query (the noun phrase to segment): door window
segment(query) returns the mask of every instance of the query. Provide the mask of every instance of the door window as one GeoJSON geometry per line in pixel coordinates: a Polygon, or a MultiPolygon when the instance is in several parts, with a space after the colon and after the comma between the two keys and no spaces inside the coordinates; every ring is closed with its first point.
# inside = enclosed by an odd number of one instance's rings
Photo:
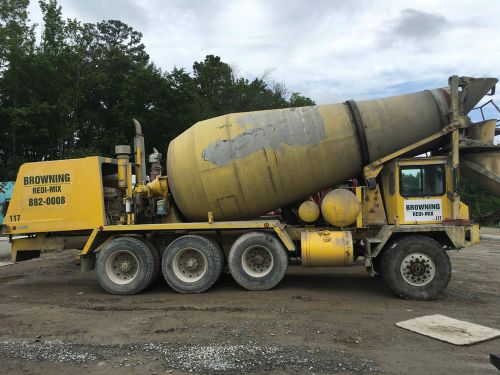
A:
{"type": "Polygon", "coordinates": [[[435,165],[413,166],[408,166],[400,167],[400,192],[401,196],[406,197],[433,196],[439,196],[443,195],[445,190],[444,175],[445,168],[443,164],[433,164],[435,165]]]}

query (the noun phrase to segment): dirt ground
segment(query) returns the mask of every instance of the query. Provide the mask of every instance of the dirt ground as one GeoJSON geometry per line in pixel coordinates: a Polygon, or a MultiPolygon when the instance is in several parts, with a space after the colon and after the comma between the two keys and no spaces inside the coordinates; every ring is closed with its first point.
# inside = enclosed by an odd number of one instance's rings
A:
{"type": "Polygon", "coordinates": [[[242,290],[227,274],[207,293],[199,295],[179,295],[170,290],[162,279],[142,294],[133,296],[114,296],[106,294],[98,285],[94,272],[82,274],[73,261],[74,251],[45,254],[42,259],[0,267],[0,374],[52,374],[57,373],[90,374],[245,373],[294,374],[366,373],[403,374],[497,374],[487,359],[490,352],[500,352],[500,339],[461,348],[395,327],[395,322],[429,314],[440,314],[500,329],[500,241],[484,241],[479,245],[451,254],[454,269],[451,283],[441,299],[428,302],[409,301],[395,297],[378,278],[370,278],[361,267],[334,269],[305,269],[292,265],[283,282],[275,289],[265,292],[249,292],[242,290]]]}

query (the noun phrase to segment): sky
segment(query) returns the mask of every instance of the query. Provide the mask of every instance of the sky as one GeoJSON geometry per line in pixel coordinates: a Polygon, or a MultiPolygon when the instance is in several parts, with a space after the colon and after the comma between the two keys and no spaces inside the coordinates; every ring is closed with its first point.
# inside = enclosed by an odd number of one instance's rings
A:
{"type": "MultiPolygon", "coordinates": [[[[448,77],[453,74],[482,77],[500,77],[500,23],[497,18],[500,13],[500,1],[422,0],[418,1],[394,0],[351,0],[345,1],[323,0],[103,0],[59,0],[64,16],[87,22],[95,22],[106,19],[119,19],[144,34],[143,42],[153,62],[164,70],[171,70],[175,65],[190,71],[194,61],[200,61],[208,54],[218,55],[237,70],[240,75],[251,78],[267,75],[271,80],[284,83],[290,91],[298,91],[321,104],[343,101],[352,98],[359,100],[446,86],[448,77]]],[[[37,1],[31,0],[30,13],[32,21],[42,23],[37,1]]]]}

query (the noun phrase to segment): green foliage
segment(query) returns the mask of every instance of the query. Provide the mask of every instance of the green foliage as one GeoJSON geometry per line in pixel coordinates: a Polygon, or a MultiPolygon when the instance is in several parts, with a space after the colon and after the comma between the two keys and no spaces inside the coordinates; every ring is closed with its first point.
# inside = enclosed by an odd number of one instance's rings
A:
{"type": "Polygon", "coordinates": [[[469,207],[471,217],[477,222],[484,224],[492,224],[497,225],[500,221],[500,198],[495,197],[480,189],[468,179],[462,177],[461,182],[461,198],[469,207]]]}
{"type": "Polygon", "coordinates": [[[316,103],[309,98],[301,95],[297,92],[293,92],[290,97],[290,105],[291,107],[295,107],[312,106],[316,103]]]}
{"type": "Polygon", "coordinates": [[[194,63],[192,75],[181,69],[175,68],[170,72],[163,72],[151,62],[142,41],[142,34],[117,19],[95,23],[83,23],[75,19],[63,19],[61,9],[56,0],[39,0],[43,20],[40,42],[35,42],[35,28],[30,22],[27,11],[29,0],[0,0],[0,181],[14,178],[21,162],[80,157],[91,155],[112,155],[115,144],[129,144],[133,134],[132,118],[136,118],[142,123],[147,146],[165,150],[173,138],[199,120],[228,113],[264,109],[314,105],[313,101],[296,93],[289,94],[283,84],[269,84],[262,77],[251,80],[237,76],[233,68],[217,56],[209,55],[202,61],[194,63]]]}
{"type": "Polygon", "coordinates": [[[31,92],[30,85],[32,75],[35,71],[35,45],[34,28],[30,26],[27,12],[28,0],[2,0],[0,4],[0,172],[1,176],[12,176],[20,163],[29,160],[31,150],[22,150],[24,141],[33,141],[37,133],[43,133],[43,129],[31,129],[29,125],[31,117],[29,106],[31,92]]]}

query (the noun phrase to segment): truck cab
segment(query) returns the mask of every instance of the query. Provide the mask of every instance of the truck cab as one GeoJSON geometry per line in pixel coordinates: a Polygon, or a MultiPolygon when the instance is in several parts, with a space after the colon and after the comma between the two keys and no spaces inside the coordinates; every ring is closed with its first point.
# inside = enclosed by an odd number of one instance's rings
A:
{"type": "MultiPolygon", "coordinates": [[[[411,224],[438,224],[452,219],[452,201],[453,193],[456,189],[453,183],[453,171],[449,158],[445,156],[421,157],[396,159],[385,166],[381,175],[383,194],[388,224],[406,225],[411,224]]],[[[469,221],[469,207],[460,201],[459,212],[459,220],[469,221]]]]}

